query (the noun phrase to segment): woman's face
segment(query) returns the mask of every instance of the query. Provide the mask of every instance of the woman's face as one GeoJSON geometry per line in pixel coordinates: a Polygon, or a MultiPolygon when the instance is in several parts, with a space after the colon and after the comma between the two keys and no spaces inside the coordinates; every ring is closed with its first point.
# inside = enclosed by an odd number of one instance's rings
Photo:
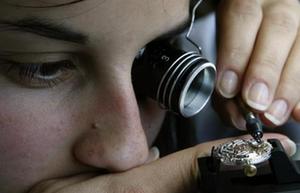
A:
{"type": "Polygon", "coordinates": [[[0,186],[0,193],[18,193],[23,192],[39,181],[102,169],[113,172],[126,170],[144,163],[147,159],[150,148],[158,132],[164,117],[164,112],[150,99],[137,100],[131,82],[131,69],[134,58],[138,50],[150,41],[182,25],[188,19],[189,1],[159,0],[108,0],[87,0],[65,6],[46,8],[30,8],[30,6],[50,6],[67,2],[64,0],[47,1],[31,0],[23,1],[17,0],[0,0],[0,186]]]}

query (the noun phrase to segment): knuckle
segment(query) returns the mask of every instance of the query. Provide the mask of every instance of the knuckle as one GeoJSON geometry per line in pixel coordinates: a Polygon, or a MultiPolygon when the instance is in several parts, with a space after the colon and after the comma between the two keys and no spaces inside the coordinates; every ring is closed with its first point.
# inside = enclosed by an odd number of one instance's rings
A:
{"type": "Polygon", "coordinates": [[[247,63],[250,56],[250,52],[251,51],[247,50],[247,46],[239,45],[241,46],[235,46],[229,47],[226,49],[225,50],[226,56],[225,61],[229,61],[226,63],[227,67],[230,66],[236,70],[236,71],[241,72],[241,70],[243,70],[247,63]]]}
{"type": "Polygon", "coordinates": [[[240,45],[242,46],[233,46],[233,47],[229,49],[229,53],[228,57],[231,59],[235,59],[248,58],[250,54],[249,50],[246,49],[247,46],[246,46],[240,45]]]}
{"type": "Polygon", "coordinates": [[[298,13],[294,11],[293,12],[294,8],[292,8],[288,5],[283,6],[275,5],[271,7],[270,7],[267,12],[266,14],[266,18],[270,24],[270,25],[275,26],[278,30],[289,33],[293,32],[294,33],[298,30],[299,24],[299,18],[300,20],[299,13],[298,13]]]}
{"type": "Polygon", "coordinates": [[[251,1],[237,0],[233,0],[231,1],[230,2],[230,8],[231,12],[235,15],[238,15],[242,17],[248,17],[253,19],[254,18],[260,17],[262,14],[261,8],[257,2],[258,1],[251,1]]]}
{"type": "Polygon", "coordinates": [[[269,72],[270,71],[279,71],[281,68],[281,64],[279,67],[280,61],[280,59],[278,54],[274,53],[264,53],[264,55],[257,59],[256,63],[260,65],[261,68],[267,68],[269,72]]]}

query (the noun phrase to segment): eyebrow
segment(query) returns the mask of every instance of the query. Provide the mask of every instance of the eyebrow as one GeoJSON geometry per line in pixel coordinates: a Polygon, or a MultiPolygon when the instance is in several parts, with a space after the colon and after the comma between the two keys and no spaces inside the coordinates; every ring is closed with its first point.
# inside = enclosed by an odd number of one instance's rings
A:
{"type": "Polygon", "coordinates": [[[88,36],[76,31],[60,24],[57,24],[47,19],[37,18],[25,18],[20,20],[14,21],[6,21],[0,20],[0,31],[2,31],[2,29],[7,30],[11,30],[32,33],[41,36],[53,39],[71,42],[81,44],[86,44],[88,40],[88,36]]]}
{"type": "Polygon", "coordinates": [[[76,4],[85,0],[75,0],[73,1],[68,2],[57,4],[45,6],[34,6],[26,5],[16,4],[5,2],[9,5],[16,6],[14,7],[29,8],[55,8],[65,6],[76,4]]]}

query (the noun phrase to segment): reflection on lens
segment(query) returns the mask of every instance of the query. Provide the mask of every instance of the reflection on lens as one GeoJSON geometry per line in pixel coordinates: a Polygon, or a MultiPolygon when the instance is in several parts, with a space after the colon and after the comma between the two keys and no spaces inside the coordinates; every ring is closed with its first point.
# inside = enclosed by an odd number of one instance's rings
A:
{"type": "Polygon", "coordinates": [[[187,90],[186,96],[184,100],[184,108],[188,107],[195,99],[200,93],[202,85],[203,77],[204,77],[204,73],[199,73],[192,82],[190,86],[187,90]]]}
{"type": "Polygon", "coordinates": [[[184,85],[180,95],[179,102],[179,106],[180,114],[186,117],[190,117],[196,114],[202,110],[205,106],[209,100],[212,94],[214,88],[215,82],[215,69],[214,65],[208,62],[203,63],[199,63],[189,75],[184,85]]]}

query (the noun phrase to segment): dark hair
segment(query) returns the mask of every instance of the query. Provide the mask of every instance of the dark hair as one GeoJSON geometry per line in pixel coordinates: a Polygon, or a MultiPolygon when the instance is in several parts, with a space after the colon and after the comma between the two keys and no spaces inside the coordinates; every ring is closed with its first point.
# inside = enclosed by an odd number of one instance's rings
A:
{"type": "Polygon", "coordinates": [[[51,5],[43,6],[37,6],[25,5],[12,3],[6,2],[4,3],[18,7],[29,8],[52,8],[65,6],[75,4],[83,1],[85,0],[71,0],[70,2],[66,2],[64,3],[51,5]]]}

